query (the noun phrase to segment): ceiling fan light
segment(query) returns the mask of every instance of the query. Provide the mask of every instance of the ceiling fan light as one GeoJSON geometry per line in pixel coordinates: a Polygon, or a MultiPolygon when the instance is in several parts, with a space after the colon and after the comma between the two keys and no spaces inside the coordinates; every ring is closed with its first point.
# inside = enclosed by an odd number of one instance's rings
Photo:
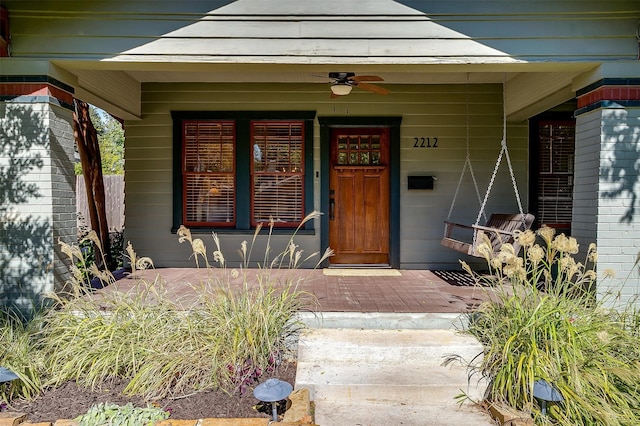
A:
{"type": "Polygon", "coordinates": [[[337,83],[333,85],[332,84],[331,89],[332,93],[338,96],[342,96],[347,95],[351,92],[352,88],[351,86],[347,84],[337,83]]]}

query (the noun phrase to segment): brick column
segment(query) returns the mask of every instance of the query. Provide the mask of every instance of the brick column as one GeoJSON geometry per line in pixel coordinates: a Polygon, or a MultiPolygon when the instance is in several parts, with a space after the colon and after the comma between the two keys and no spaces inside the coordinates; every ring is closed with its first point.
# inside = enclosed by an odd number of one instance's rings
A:
{"type": "Polygon", "coordinates": [[[585,250],[588,242],[594,242],[594,235],[598,246],[598,270],[600,277],[607,268],[615,272],[616,278],[599,279],[598,292],[600,298],[606,298],[611,306],[621,306],[632,300],[640,291],[640,275],[636,261],[640,251],[640,79],[609,79],[605,78],[577,92],[578,100],[576,142],[574,205],[572,232],[585,250]],[[619,295],[618,299],[608,298],[619,295]]]}
{"type": "Polygon", "coordinates": [[[73,88],[47,76],[0,76],[0,195],[0,274],[2,285],[0,289],[0,305],[16,306],[20,312],[27,313],[42,304],[44,293],[59,290],[69,277],[69,270],[59,248],[58,239],[71,243],[76,241],[76,220],[74,158],[74,142],[72,122],[73,88]]]}

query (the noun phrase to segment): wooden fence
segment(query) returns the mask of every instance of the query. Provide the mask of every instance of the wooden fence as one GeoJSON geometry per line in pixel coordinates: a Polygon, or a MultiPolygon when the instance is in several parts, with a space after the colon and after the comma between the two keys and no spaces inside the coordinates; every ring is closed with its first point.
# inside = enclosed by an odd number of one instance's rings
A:
{"type": "MultiPolygon", "coordinates": [[[[122,231],[124,227],[124,175],[104,175],[104,181],[107,221],[110,231],[122,231]]],[[[81,175],[76,177],[76,209],[78,213],[78,220],[77,225],[79,229],[83,227],[88,230],[91,229],[84,178],[81,175]]]]}

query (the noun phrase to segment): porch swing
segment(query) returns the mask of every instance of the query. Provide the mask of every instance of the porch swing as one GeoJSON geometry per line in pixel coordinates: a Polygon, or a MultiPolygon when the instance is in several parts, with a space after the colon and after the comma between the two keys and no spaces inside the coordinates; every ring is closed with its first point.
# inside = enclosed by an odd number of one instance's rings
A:
{"type": "MultiPolygon", "coordinates": [[[[467,87],[466,158],[445,224],[444,236],[440,243],[446,247],[476,257],[484,257],[477,249],[482,240],[481,235],[485,234],[489,238],[494,253],[499,252],[502,245],[506,243],[513,244],[515,251],[519,253],[520,247],[515,240],[514,235],[517,231],[523,231],[531,228],[535,217],[531,214],[524,214],[517,185],[506,142],[506,113],[503,106],[503,137],[501,143],[501,148],[486,192],[474,225],[468,225],[451,222],[450,219],[467,167],[470,173],[479,203],[481,198],[470,158],[469,131],[469,100],[467,87]],[[506,157],[515,195],[520,213],[502,213],[492,214],[487,221],[485,208],[503,157],[506,157]],[[458,234],[465,234],[472,234],[471,239],[459,239],[458,234]],[[485,221],[485,225],[480,225],[481,216],[485,221]]],[[[503,89],[503,104],[504,106],[504,87],[503,89]]]]}

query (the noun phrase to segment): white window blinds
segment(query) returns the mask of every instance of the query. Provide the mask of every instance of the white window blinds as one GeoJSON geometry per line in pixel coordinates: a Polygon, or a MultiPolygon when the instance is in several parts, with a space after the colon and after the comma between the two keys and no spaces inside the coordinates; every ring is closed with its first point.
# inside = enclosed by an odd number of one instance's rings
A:
{"type": "Polygon", "coordinates": [[[183,174],[184,196],[183,200],[184,224],[188,226],[235,226],[235,126],[233,122],[227,121],[188,121],[183,123],[183,174]]]}
{"type": "Polygon", "coordinates": [[[295,226],[303,220],[304,211],[304,123],[300,121],[254,121],[251,125],[251,161],[252,225],[269,222],[272,217],[276,226],[295,226]]]}
{"type": "Polygon", "coordinates": [[[570,227],[572,216],[575,137],[575,124],[571,122],[541,122],[539,128],[540,148],[538,184],[538,207],[537,218],[541,224],[564,228],[570,227]]]}

